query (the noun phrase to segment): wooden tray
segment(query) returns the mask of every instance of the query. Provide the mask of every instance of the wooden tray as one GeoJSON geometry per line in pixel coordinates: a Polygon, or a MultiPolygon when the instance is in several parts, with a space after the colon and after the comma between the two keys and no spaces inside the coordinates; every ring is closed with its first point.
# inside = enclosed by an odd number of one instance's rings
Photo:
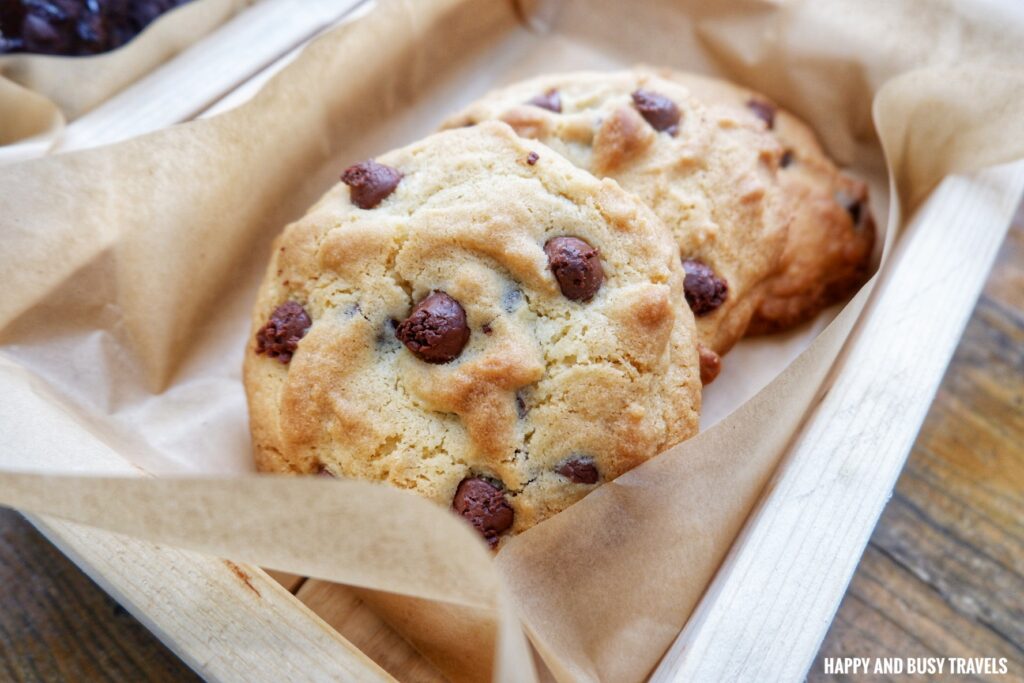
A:
{"type": "MultiPolygon", "coordinates": [[[[801,680],[810,665],[898,475],[992,263],[1024,187],[1024,162],[946,180],[910,223],[858,329],[833,372],[830,390],[811,412],[764,497],[688,625],[652,677],[653,681],[730,680],[801,680]],[[830,452],[826,467],[815,455],[830,452]]],[[[437,681],[443,678],[348,588],[293,576],[271,575],[253,567],[149,544],[55,520],[32,518],[41,531],[206,679],[228,681],[388,680],[437,681]]],[[[220,111],[243,101],[290,58],[289,51],[330,22],[368,8],[369,2],[319,0],[324,12],[292,35],[299,39],[281,41],[216,86],[203,86],[192,103],[168,113],[158,106],[136,109],[132,97],[162,99],[181,75],[156,74],[70,127],[61,149],[73,149],[108,142],[197,116],[215,100],[220,99],[208,112],[220,111]]],[[[280,18],[268,9],[265,22],[249,28],[248,40],[280,18]]],[[[236,62],[237,45],[219,51],[227,64],[236,62]]]]}

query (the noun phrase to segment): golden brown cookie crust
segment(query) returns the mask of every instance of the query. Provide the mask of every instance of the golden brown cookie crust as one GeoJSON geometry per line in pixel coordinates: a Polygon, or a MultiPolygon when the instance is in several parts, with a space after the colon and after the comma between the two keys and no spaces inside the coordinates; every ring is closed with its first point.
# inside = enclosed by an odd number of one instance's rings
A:
{"type": "Polygon", "coordinates": [[[852,295],[868,279],[876,229],[868,205],[867,187],[864,183],[841,172],[825,153],[812,130],[796,117],[758,93],[723,81],[681,72],[664,70],[660,72],[664,77],[688,87],[694,95],[711,106],[734,111],[736,115],[759,121],[784,149],[783,163],[778,175],[783,195],[792,212],[788,238],[777,271],[763,283],[758,294],[760,299],[748,330],[750,334],[770,333],[790,328],[813,317],[823,309],[852,295]]]}
{"type": "Polygon", "coordinates": [[[543,76],[493,91],[447,121],[446,127],[458,127],[488,120],[505,120],[521,135],[545,142],[580,167],[614,180],[647,203],[675,234],[681,260],[695,259],[708,266],[728,285],[727,295],[711,310],[697,311],[698,337],[705,347],[722,355],[742,336],[760,303],[761,282],[777,270],[786,244],[791,208],[783,199],[777,176],[784,149],[756,118],[730,107],[708,107],[684,86],[643,68],[617,72],[581,72],[543,76]],[[531,98],[556,92],[561,106],[559,112],[529,103],[531,98]],[[671,113],[658,109],[658,98],[667,99],[678,111],[678,123],[670,128],[671,113]],[[646,97],[655,101],[651,114],[646,97]]]}
{"type": "Polygon", "coordinates": [[[386,482],[449,505],[460,482],[471,476],[499,482],[515,512],[514,533],[577,501],[595,485],[574,482],[557,471],[575,456],[591,458],[604,483],[697,431],[700,403],[700,380],[693,317],[674,303],[682,299],[682,273],[672,236],[647,207],[610,181],[599,181],[538,143],[518,137],[505,124],[493,123],[438,134],[376,160],[402,174],[396,188],[372,209],[354,207],[350,188],[340,183],[278,238],[254,309],[244,371],[257,464],[262,471],[315,472],[386,482]],[[448,363],[424,363],[395,337],[395,323],[432,292],[445,292],[463,307],[470,335],[458,358],[448,363]],[[568,234],[598,248],[605,279],[590,301],[574,301],[563,295],[543,248],[549,239],[568,234]],[[285,301],[298,301],[313,321],[287,364],[258,351],[255,339],[274,311],[285,301]]]}

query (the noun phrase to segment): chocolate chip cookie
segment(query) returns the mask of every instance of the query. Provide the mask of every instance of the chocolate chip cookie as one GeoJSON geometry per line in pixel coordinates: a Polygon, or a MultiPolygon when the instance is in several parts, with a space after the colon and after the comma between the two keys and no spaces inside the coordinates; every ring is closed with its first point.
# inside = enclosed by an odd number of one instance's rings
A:
{"type": "Polygon", "coordinates": [[[784,198],[791,208],[792,215],[787,242],[777,272],[763,282],[759,294],[760,300],[747,333],[765,333],[783,330],[811,318],[825,307],[847,298],[867,280],[876,230],[868,205],[867,187],[864,183],[841,172],[823,151],[813,132],[795,116],[778,107],[763,95],[723,81],[677,72],[663,72],[666,78],[682,84],[711,108],[731,111],[735,117],[758,121],[784,148],[778,175],[784,198]]]}
{"type": "Polygon", "coordinates": [[[729,109],[708,107],[685,86],[643,69],[607,73],[583,72],[540,77],[491,92],[447,121],[445,127],[462,127],[489,120],[504,120],[522,136],[543,141],[577,165],[601,177],[612,178],[651,207],[675,234],[680,261],[685,265],[685,300],[695,313],[706,379],[713,379],[719,367],[718,354],[724,354],[745,332],[760,303],[759,294],[762,281],[777,270],[786,242],[791,209],[783,200],[778,175],[785,150],[757,118],[729,109]]]}
{"type": "Polygon", "coordinates": [[[598,180],[539,143],[518,137],[506,124],[492,122],[442,133],[340,172],[342,181],[278,238],[254,311],[244,371],[258,469],[378,480],[425,495],[464,517],[493,545],[559,511],[599,486],[697,431],[701,384],[693,315],[682,301],[685,275],[670,233],[645,205],[610,180],[598,180]]]}

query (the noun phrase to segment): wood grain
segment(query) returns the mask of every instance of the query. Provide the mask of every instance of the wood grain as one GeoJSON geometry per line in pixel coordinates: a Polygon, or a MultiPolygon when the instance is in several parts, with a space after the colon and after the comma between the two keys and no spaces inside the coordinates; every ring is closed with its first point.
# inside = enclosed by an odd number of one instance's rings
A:
{"type": "Polygon", "coordinates": [[[296,593],[297,597],[327,623],[336,629],[344,637],[373,659],[380,666],[403,683],[441,683],[446,679],[363,601],[357,591],[346,586],[310,579],[296,593]]]}
{"type": "MultiPolygon", "coordinates": [[[[879,523],[808,678],[815,683],[834,680],[821,672],[824,656],[1006,656],[1018,678],[1024,673],[1024,425],[1024,210],[1022,206],[925,422],[894,495],[879,523]]],[[[174,656],[15,513],[0,510],[0,681],[179,681],[198,680],[174,656]]],[[[415,665],[427,681],[431,672],[353,597],[348,603],[291,577],[283,578],[305,601],[400,680],[402,666],[415,665]]]]}
{"type": "Polygon", "coordinates": [[[0,681],[125,681],[199,681],[198,677],[119,605],[102,591],[18,514],[9,510],[0,510],[0,667],[0,681]]]}
{"type": "Polygon", "coordinates": [[[205,680],[256,683],[303,683],[317,681],[358,681],[362,683],[392,683],[394,679],[264,572],[252,566],[164,546],[50,518],[29,517],[30,521],[76,564],[85,571],[163,641],[205,680]]]}
{"type": "Polygon", "coordinates": [[[815,683],[840,679],[823,674],[823,658],[841,656],[969,656],[1008,657],[1016,680],[1024,680],[1024,381],[1024,210],[1022,206],[923,426],[892,499],[884,513],[808,678],[815,683]]]}

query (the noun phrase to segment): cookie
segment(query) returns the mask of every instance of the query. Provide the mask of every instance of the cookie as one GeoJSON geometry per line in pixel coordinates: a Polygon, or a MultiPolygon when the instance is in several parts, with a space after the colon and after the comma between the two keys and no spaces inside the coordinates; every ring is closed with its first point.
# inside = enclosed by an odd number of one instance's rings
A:
{"type": "Polygon", "coordinates": [[[787,241],[777,272],[762,283],[759,303],[748,330],[750,334],[781,331],[811,318],[826,307],[848,298],[867,280],[875,237],[875,226],[869,210],[867,188],[863,182],[842,173],[823,151],[813,132],[801,121],[760,94],[723,81],[677,72],[663,72],[664,76],[689,88],[693,94],[711,107],[731,110],[735,116],[757,120],[777,139],[784,149],[778,176],[783,195],[793,214],[787,241]]]}
{"type": "Polygon", "coordinates": [[[544,76],[493,91],[444,123],[447,128],[463,127],[487,120],[503,120],[524,137],[540,140],[596,176],[612,178],[651,207],[674,233],[681,261],[686,265],[685,298],[696,316],[702,358],[707,359],[706,376],[713,377],[719,367],[716,355],[725,353],[744,334],[758,305],[761,282],[777,270],[785,247],[791,209],[783,203],[778,177],[784,149],[759,121],[732,109],[707,107],[683,85],[667,80],[646,69],[608,73],[584,72],[544,76]]]}
{"type": "Polygon", "coordinates": [[[449,507],[473,524],[492,545],[565,508],[599,486],[697,431],[701,386],[693,315],[674,303],[683,297],[684,273],[670,233],[647,207],[610,180],[598,180],[539,143],[523,139],[504,124],[495,122],[441,133],[345,170],[341,182],[279,237],[255,306],[244,371],[257,464],[262,471],[314,473],[379,481],[416,492],[449,507]]]}

